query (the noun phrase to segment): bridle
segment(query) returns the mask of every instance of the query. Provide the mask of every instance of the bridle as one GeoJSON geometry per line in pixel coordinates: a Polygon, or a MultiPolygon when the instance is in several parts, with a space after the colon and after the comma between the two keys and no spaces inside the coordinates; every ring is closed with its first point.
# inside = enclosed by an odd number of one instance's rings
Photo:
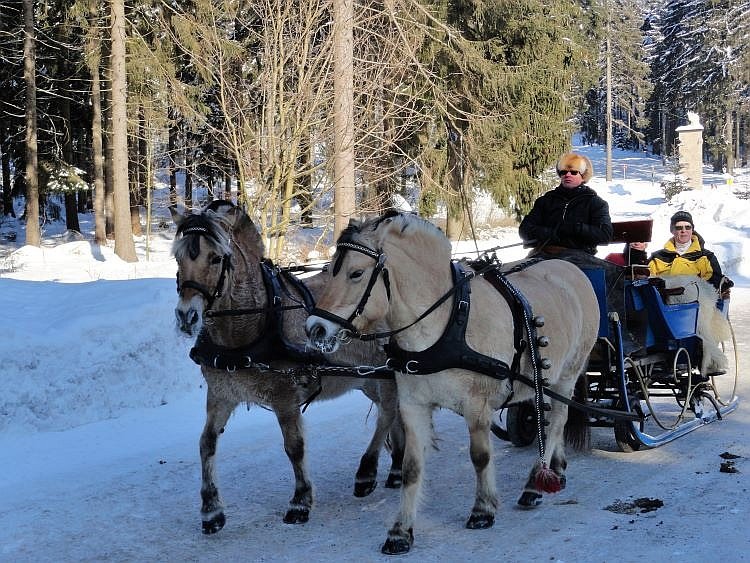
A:
{"type": "Polygon", "coordinates": [[[346,319],[325,310],[314,307],[310,314],[320,317],[338,324],[350,332],[364,339],[357,329],[353,325],[354,320],[361,315],[371,295],[372,290],[378,278],[382,274],[384,284],[388,300],[391,298],[390,283],[388,271],[385,266],[386,256],[382,250],[375,250],[357,243],[347,241],[337,243],[336,247],[339,254],[338,258],[333,267],[332,273],[334,277],[339,273],[346,251],[355,251],[372,258],[376,263],[371,274],[364,292],[352,314],[346,319]]]}
{"type": "MultiPolygon", "coordinates": [[[[206,301],[206,306],[204,312],[209,310],[217,298],[221,297],[227,275],[231,268],[231,254],[225,253],[221,259],[221,271],[215,287],[212,290],[205,285],[199,282],[191,280],[180,281],[179,270],[176,277],[177,288],[177,293],[181,296],[183,289],[193,289],[197,291],[203,296],[206,301]]],[[[185,228],[182,232],[183,236],[190,234],[207,237],[211,237],[211,235],[206,227],[196,225],[185,228]]]]}
{"type": "Polygon", "coordinates": [[[360,244],[347,241],[337,243],[336,247],[339,255],[332,272],[334,278],[339,271],[346,251],[351,250],[364,254],[377,262],[372,272],[364,293],[351,315],[346,319],[326,310],[315,307],[310,313],[311,316],[317,316],[337,324],[347,331],[352,336],[364,341],[374,340],[391,337],[402,332],[418,323],[424,319],[455,294],[462,285],[471,281],[474,277],[483,275],[485,271],[495,267],[487,267],[479,271],[465,272],[464,276],[434,303],[411,323],[394,330],[365,334],[361,333],[353,324],[354,319],[361,315],[369,299],[373,286],[377,282],[378,276],[382,274],[388,300],[390,303],[391,296],[390,283],[388,271],[385,265],[386,256],[382,250],[375,250],[360,244]]]}

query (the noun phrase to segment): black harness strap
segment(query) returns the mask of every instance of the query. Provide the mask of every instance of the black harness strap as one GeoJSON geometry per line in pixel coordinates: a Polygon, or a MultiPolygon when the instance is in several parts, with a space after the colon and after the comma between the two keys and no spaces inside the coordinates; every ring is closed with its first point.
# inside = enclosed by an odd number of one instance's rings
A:
{"type": "Polygon", "coordinates": [[[190,352],[191,359],[197,364],[229,371],[253,367],[268,367],[271,362],[282,359],[304,362],[323,366],[329,364],[320,351],[295,345],[283,335],[283,311],[292,308],[313,309],[314,301],[309,289],[298,279],[289,273],[279,271],[269,259],[261,262],[261,272],[267,295],[267,307],[245,311],[254,313],[267,312],[265,326],[257,338],[247,345],[235,348],[220,347],[211,341],[205,330],[201,331],[194,346],[190,352]],[[286,284],[293,286],[300,294],[304,302],[292,307],[282,307],[282,294],[295,299],[286,284]]]}
{"type": "Polygon", "coordinates": [[[425,350],[416,352],[403,350],[393,338],[384,346],[388,359],[388,364],[392,369],[406,373],[423,374],[434,373],[449,368],[461,368],[491,376],[497,379],[505,379],[512,377],[513,373],[508,364],[498,359],[479,353],[467,345],[465,336],[470,310],[470,283],[460,283],[468,275],[461,264],[452,262],[451,267],[455,289],[451,316],[444,332],[434,344],[425,350]]]}

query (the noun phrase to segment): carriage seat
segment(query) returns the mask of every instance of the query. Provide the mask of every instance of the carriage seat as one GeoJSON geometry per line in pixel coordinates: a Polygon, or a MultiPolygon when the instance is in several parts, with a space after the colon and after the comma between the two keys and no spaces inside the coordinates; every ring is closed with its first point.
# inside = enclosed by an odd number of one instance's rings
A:
{"type": "Polygon", "coordinates": [[[697,327],[699,305],[697,301],[682,303],[669,303],[669,296],[683,295],[685,291],[685,287],[666,288],[664,280],[659,278],[649,278],[640,280],[635,280],[628,286],[628,306],[634,311],[646,311],[648,318],[646,341],[647,347],[659,344],[666,344],[670,342],[695,336],[697,327]]]}

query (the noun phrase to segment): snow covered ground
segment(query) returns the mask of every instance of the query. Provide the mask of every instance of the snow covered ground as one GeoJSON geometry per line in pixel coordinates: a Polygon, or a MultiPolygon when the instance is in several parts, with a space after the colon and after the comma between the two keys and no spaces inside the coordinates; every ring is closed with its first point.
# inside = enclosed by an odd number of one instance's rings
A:
{"type": "MultiPolygon", "coordinates": [[[[96,248],[88,240],[66,243],[51,224],[40,248],[0,243],[0,309],[3,313],[0,359],[3,389],[0,395],[0,561],[285,561],[289,560],[384,561],[379,549],[398,503],[398,492],[381,487],[388,466],[383,455],[380,485],[368,498],[356,499],[351,495],[355,467],[375,424],[366,399],[358,392],[329,403],[314,403],[307,412],[309,466],[316,486],[316,503],[308,524],[290,527],[281,520],[292,492],[293,480],[274,415],[261,409],[237,410],[221,439],[218,460],[219,483],[227,508],[227,526],[213,537],[200,533],[200,468],[197,443],[204,419],[204,391],[199,370],[186,356],[191,343],[174,331],[175,265],[168,252],[174,230],[159,230],[150,238],[148,261],[144,239],[137,242],[141,262],[126,265],[108,248],[96,248]]],[[[535,455],[535,448],[515,448],[495,439],[495,464],[501,504],[494,529],[469,531],[463,527],[473,499],[474,476],[468,453],[468,434],[460,417],[440,410],[435,417],[440,449],[428,461],[425,499],[419,517],[414,548],[407,557],[414,561],[563,561],[570,562],[747,560],[750,552],[749,409],[743,403],[735,413],[660,448],[628,454],[618,452],[611,431],[595,430],[593,451],[569,455],[568,487],[531,512],[514,507],[535,455]],[[629,511],[626,504],[642,497],[662,499],[664,506],[651,512],[629,511]],[[736,453],[738,474],[719,472],[722,452],[736,453]]],[[[750,365],[750,264],[744,258],[750,238],[750,202],[733,197],[723,177],[706,173],[705,190],[680,194],[667,206],[658,185],[665,172],[659,160],[646,155],[617,152],[614,182],[595,178],[591,185],[610,203],[613,219],[654,218],[653,251],[668,238],[668,217],[678,208],[690,211],[700,232],[738,285],[733,291],[731,313],[743,367],[750,365]]],[[[515,228],[483,231],[482,249],[518,243],[515,228]]],[[[599,147],[578,147],[593,158],[597,172],[603,172],[603,156],[599,147]]],[[[520,246],[498,251],[508,261],[523,254],[520,246]]],[[[750,185],[750,171],[741,172],[734,183],[750,185]]],[[[741,376],[740,396],[750,395],[750,383],[741,376]]],[[[461,252],[474,246],[461,242],[461,252]]]]}

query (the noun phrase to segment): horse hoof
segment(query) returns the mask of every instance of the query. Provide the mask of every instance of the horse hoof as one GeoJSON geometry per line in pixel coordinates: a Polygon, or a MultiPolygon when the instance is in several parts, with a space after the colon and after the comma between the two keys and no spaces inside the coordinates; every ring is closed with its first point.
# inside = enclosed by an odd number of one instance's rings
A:
{"type": "Polygon", "coordinates": [[[202,533],[208,535],[214,534],[220,531],[224,527],[226,520],[224,513],[220,513],[209,520],[202,521],[202,533]]]}
{"type": "Polygon", "coordinates": [[[563,474],[564,475],[559,475],[560,490],[561,490],[565,489],[567,480],[565,475],[563,474]]]}
{"type": "Polygon", "coordinates": [[[389,537],[382,546],[381,552],[386,555],[398,555],[408,553],[413,542],[413,538],[408,539],[400,537],[395,537],[393,538],[389,537]]]}
{"type": "Polygon", "coordinates": [[[385,488],[392,488],[396,489],[401,487],[403,482],[401,474],[396,474],[390,473],[385,484],[385,488]]]}
{"type": "Polygon", "coordinates": [[[393,528],[389,531],[387,539],[381,548],[381,552],[386,555],[396,555],[408,553],[414,541],[413,528],[410,528],[405,532],[400,523],[396,523],[393,528]]]}
{"type": "Polygon", "coordinates": [[[538,506],[542,503],[542,495],[536,492],[532,492],[524,491],[521,496],[517,502],[518,505],[524,508],[534,508],[538,506]]]}
{"type": "Polygon", "coordinates": [[[302,524],[308,522],[309,518],[309,509],[301,508],[293,508],[288,510],[283,519],[283,522],[287,524],[302,524]]]}
{"type": "Polygon", "coordinates": [[[495,520],[494,515],[490,514],[472,514],[468,520],[466,524],[466,529],[485,529],[489,528],[493,526],[495,520]]]}
{"type": "Polygon", "coordinates": [[[377,482],[373,480],[373,481],[355,483],[354,490],[354,496],[359,498],[367,496],[373,492],[377,486],[377,482]]]}

